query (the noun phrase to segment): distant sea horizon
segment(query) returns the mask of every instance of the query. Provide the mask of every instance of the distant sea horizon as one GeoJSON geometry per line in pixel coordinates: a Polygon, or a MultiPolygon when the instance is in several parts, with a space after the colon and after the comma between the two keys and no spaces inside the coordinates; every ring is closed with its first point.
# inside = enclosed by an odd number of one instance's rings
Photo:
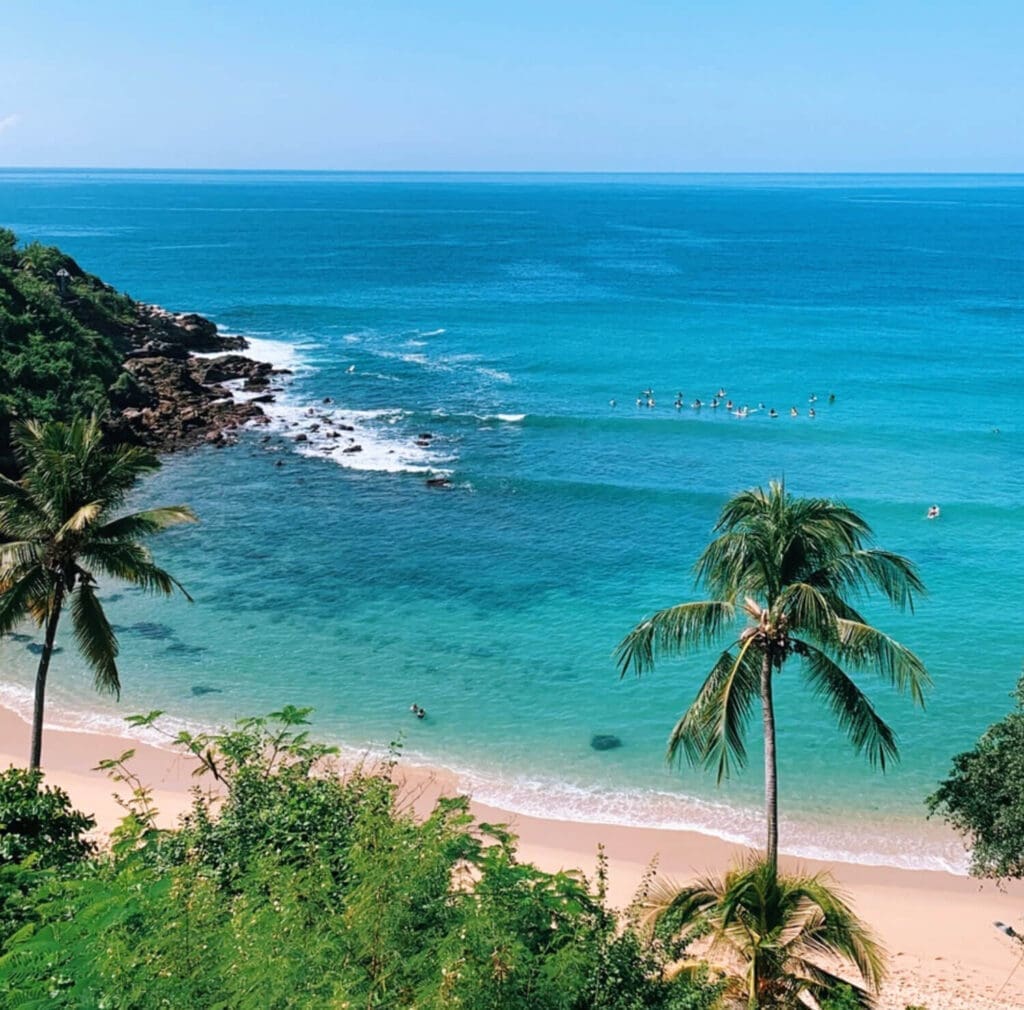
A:
{"type": "MultiPolygon", "coordinates": [[[[752,722],[750,766],[719,790],[705,773],[665,766],[664,741],[707,670],[707,658],[664,664],[643,680],[619,679],[611,655],[617,641],[651,610],[697,596],[691,570],[723,502],[736,490],[783,477],[794,493],[837,496],[872,523],[878,544],[914,559],[931,593],[911,616],[869,602],[868,616],[922,656],[936,681],[923,714],[874,676],[857,678],[899,732],[903,762],[883,776],[856,755],[792,668],[779,680],[782,848],[802,855],[962,871],[963,847],[924,816],[924,800],[958,753],[1007,710],[1023,656],[1011,630],[1024,599],[1024,435],[1019,408],[1024,359],[1024,175],[884,173],[373,173],[288,170],[0,169],[0,226],[66,250],[86,269],[139,299],[205,315],[254,341],[251,354],[288,367],[268,431],[246,431],[237,447],[170,456],[140,500],[192,503],[203,523],[154,540],[154,553],[197,597],[194,606],[108,588],[106,605],[122,636],[122,703],[97,697],[68,637],[51,673],[51,714],[83,726],[118,727],[123,716],[159,706],[179,721],[210,726],[291,703],[315,707],[315,732],[358,751],[401,739],[409,759],[454,769],[481,800],[528,813],[596,821],[687,827],[739,841],[760,842],[759,738],[752,722]],[[325,431],[346,424],[360,452],[333,450],[325,431]],[[596,735],[615,735],[621,747],[595,750],[596,735]],[[721,387],[734,410],[706,406],[721,387]],[[450,488],[427,487],[430,476],[447,476],[450,488]]],[[[0,643],[0,700],[24,712],[35,666],[31,640],[0,643]]]]}

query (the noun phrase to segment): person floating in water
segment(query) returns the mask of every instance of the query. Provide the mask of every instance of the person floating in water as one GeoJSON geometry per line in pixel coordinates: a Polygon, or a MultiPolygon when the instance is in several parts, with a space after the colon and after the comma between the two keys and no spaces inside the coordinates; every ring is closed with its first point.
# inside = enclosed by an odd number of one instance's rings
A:
{"type": "Polygon", "coordinates": [[[771,418],[777,418],[778,414],[774,407],[769,410],[768,416],[771,418]]]}
{"type": "Polygon", "coordinates": [[[724,388],[720,388],[717,393],[716,395],[718,398],[722,398],[726,396],[726,392],[724,388]]]}
{"type": "Polygon", "coordinates": [[[611,408],[615,408],[617,404],[617,402],[614,398],[609,401],[609,405],[611,408]]]}
{"type": "Polygon", "coordinates": [[[817,397],[815,393],[811,393],[808,399],[808,403],[813,403],[817,401],[817,397]]]}
{"type": "Polygon", "coordinates": [[[410,707],[410,711],[419,719],[423,719],[426,715],[426,711],[420,706],[416,703],[413,703],[410,707]]]}
{"type": "Polygon", "coordinates": [[[643,406],[643,400],[641,397],[637,397],[636,402],[636,406],[639,407],[643,406]]]}
{"type": "Polygon", "coordinates": [[[790,410],[790,417],[797,417],[799,413],[796,407],[792,406],[790,410]]]}
{"type": "Polygon", "coordinates": [[[836,395],[834,392],[830,392],[828,399],[828,402],[830,405],[835,403],[836,399],[836,395]]]}
{"type": "Polygon", "coordinates": [[[710,401],[710,406],[715,409],[719,408],[720,401],[717,396],[710,401]]]}
{"type": "Polygon", "coordinates": [[[699,409],[703,406],[702,401],[697,397],[692,404],[693,409],[699,409]]]}
{"type": "Polygon", "coordinates": [[[729,410],[733,410],[734,406],[733,402],[730,398],[726,403],[726,409],[729,410]]]}
{"type": "Polygon", "coordinates": [[[680,410],[683,406],[683,402],[681,396],[674,401],[674,405],[675,409],[680,410]]]}
{"type": "Polygon", "coordinates": [[[934,505],[930,506],[927,512],[927,519],[932,520],[936,519],[940,517],[940,509],[938,505],[932,504],[934,505]]]}

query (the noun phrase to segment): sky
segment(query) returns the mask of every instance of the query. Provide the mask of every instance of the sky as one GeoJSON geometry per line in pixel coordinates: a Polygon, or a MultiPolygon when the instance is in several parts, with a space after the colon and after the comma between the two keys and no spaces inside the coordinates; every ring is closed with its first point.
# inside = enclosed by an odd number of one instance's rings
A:
{"type": "Polygon", "coordinates": [[[469,171],[800,172],[1024,172],[1024,3],[1019,0],[773,0],[676,0],[672,2],[578,0],[332,0],[205,0],[103,0],[0,1],[0,166],[469,171]]]}

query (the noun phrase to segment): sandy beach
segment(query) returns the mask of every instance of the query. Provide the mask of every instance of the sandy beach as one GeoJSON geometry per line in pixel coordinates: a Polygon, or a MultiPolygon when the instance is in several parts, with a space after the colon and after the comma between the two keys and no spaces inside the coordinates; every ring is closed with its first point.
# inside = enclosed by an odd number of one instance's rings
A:
{"type": "MultiPolygon", "coordinates": [[[[1024,887],[1018,884],[1001,891],[992,884],[944,873],[801,860],[798,865],[812,871],[829,870],[852,899],[858,912],[882,938],[891,955],[891,975],[878,1005],[884,1010],[902,1010],[912,1004],[932,1010],[991,1010],[1024,1006],[1024,965],[1014,971],[1023,951],[992,927],[995,919],[1020,926],[1024,908],[1024,887]]],[[[610,862],[610,902],[618,908],[627,905],[647,865],[656,857],[660,873],[680,882],[705,872],[720,870],[741,851],[737,846],[699,833],[559,821],[529,817],[474,803],[474,812],[481,821],[507,823],[519,834],[521,856],[548,871],[576,867],[592,873],[598,845],[603,843],[610,862]]],[[[193,764],[181,754],[123,738],[48,727],[42,755],[48,781],[67,790],[76,806],[96,817],[101,832],[110,830],[122,812],[112,795],[116,787],[102,774],[93,770],[99,761],[135,747],[132,766],[153,789],[162,824],[170,826],[189,805],[193,764]]],[[[440,794],[458,792],[457,780],[447,772],[403,765],[397,771],[407,800],[423,810],[440,794]]],[[[28,747],[28,726],[17,713],[0,709],[0,767],[25,764],[28,747]]]]}

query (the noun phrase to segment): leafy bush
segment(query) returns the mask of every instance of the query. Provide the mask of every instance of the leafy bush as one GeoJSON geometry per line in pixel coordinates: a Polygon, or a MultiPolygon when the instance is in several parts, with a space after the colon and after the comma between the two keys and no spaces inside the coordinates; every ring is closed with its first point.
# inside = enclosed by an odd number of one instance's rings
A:
{"type": "MultiPolygon", "coordinates": [[[[177,737],[213,788],[197,789],[193,809],[176,831],[156,830],[149,791],[130,772],[131,751],[103,764],[115,780],[132,788],[110,851],[92,859],[70,878],[42,875],[33,894],[32,921],[10,937],[0,963],[0,1005],[146,1010],[157,1006],[249,1010],[330,1006],[430,1010],[592,1010],[711,1010],[721,991],[702,974],[669,980],[664,969],[671,951],[627,924],[622,930],[603,900],[603,863],[595,887],[578,872],[549,874],[516,859],[515,838],[501,826],[475,823],[464,798],[442,799],[428,818],[419,822],[404,806],[391,779],[393,759],[338,775],[331,749],[309,741],[305,729],[307,710],[287,708],[266,718],[245,720],[229,733],[177,737]]],[[[133,721],[153,726],[159,712],[133,721]]]]}
{"type": "Polygon", "coordinates": [[[858,999],[852,987],[847,985],[839,987],[837,991],[821,1002],[821,1010],[862,1010],[862,1001],[858,999]]]}
{"type": "Polygon", "coordinates": [[[20,862],[34,855],[40,867],[58,867],[84,858],[93,852],[94,845],[83,836],[96,826],[94,819],[72,808],[68,795],[60,787],[44,786],[42,773],[12,767],[0,774],[0,866],[20,862]]]}
{"type": "Polygon", "coordinates": [[[971,873],[975,876],[997,878],[1024,878],[1024,675],[1015,687],[1016,709],[986,730],[973,749],[955,756],[951,774],[927,800],[930,815],[940,815],[956,830],[965,836],[971,846],[971,873]]]}

